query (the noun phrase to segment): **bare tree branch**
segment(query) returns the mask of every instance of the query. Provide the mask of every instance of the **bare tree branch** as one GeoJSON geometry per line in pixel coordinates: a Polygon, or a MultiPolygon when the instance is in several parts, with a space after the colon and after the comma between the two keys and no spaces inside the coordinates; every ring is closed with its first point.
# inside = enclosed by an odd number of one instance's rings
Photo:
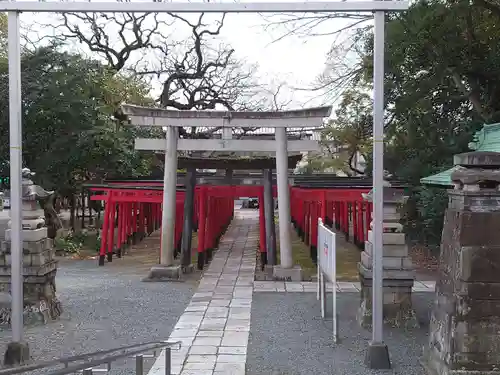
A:
{"type": "Polygon", "coordinates": [[[290,13],[275,15],[261,15],[265,22],[262,26],[266,31],[278,31],[279,35],[273,42],[277,42],[292,35],[307,38],[317,36],[336,36],[347,30],[352,29],[370,20],[373,16],[365,14],[338,13],[334,14],[330,13],[316,13],[312,15],[309,13],[302,14],[290,13]],[[334,20],[344,19],[353,20],[347,26],[330,28],[330,25],[335,25],[334,20]],[[319,27],[324,27],[325,31],[319,31],[319,27]]]}
{"type": "MultiPolygon", "coordinates": [[[[236,59],[234,49],[216,42],[224,25],[225,13],[220,20],[213,22],[205,22],[205,14],[200,14],[195,20],[175,14],[167,14],[162,18],[156,14],[100,14],[87,14],[61,14],[60,23],[55,26],[58,31],[57,40],[63,42],[76,39],[91,51],[103,57],[112,71],[132,74],[151,81],[156,80],[161,82],[162,90],[157,102],[162,106],[181,110],[226,108],[230,110],[245,108],[248,104],[245,99],[254,96],[259,86],[255,80],[256,66],[249,66],[236,59]],[[179,27],[188,29],[190,37],[175,41],[174,32],[178,33],[179,27]]],[[[204,130],[202,135],[197,129],[180,129],[180,137],[194,137],[207,138],[219,129],[204,130]]]]}
{"type": "Polygon", "coordinates": [[[171,24],[159,18],[158,14],[146,13],[142,14],[128,13],[63,13],[59,24],[54,27],[60,31],[57,39],[64,41],[75,39],[86,46],[89,50],[103,57],[110,68],[117,72],[122,70],[129,61],[133,53],[146,50],[152,50],[164,54],[169,53],[168,36],[162,34],[161,30],[167,29],[171,24]],[[109,35],[114,35],[117,37],[112,39],[109,35]]]}

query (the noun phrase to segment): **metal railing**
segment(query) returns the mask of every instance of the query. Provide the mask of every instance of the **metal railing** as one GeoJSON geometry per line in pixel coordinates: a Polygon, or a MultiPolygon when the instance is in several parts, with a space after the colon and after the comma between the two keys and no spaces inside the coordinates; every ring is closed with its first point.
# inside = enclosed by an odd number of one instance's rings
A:
{"type": "Polygon", "coordinates": [[[80,373],[84,375],[91,375],[95,373],[108,373],[111,369],[111,365],[114,361],[125,358],[135,358],[135,375],[144,375],[144,359],[156,359],[160,354],[162,349],[165,349],[165,371],[164,375],[171,375],[171,348],[176,345],[179,350],[181,346],[181,342],[151,342],[147,343],[131,345],[118,348],[73,356],[65,357],[55,360],[24,365],[23,366],[0,369],[0,375],[9,375],[22,374],[30,371],[54,368],[60,366],[64,367],[55,369],[47,373],[47,375],[63,375],[76,373],[80,373]],[[152,352],[152,354],[144,354],[148,352],[152,352]],[[104,365],[105,367],[98,367],[104,365]]]}

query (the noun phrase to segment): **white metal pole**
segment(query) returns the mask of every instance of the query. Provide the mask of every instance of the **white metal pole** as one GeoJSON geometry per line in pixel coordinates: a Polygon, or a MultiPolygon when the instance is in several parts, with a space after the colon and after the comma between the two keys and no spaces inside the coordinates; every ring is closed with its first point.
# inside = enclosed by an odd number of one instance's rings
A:
{"type": "Polygon", "coordinates": [[[282,268],[292,268],[293,264],[290,231],[290,202],[288,180],[288,160],[287,139],[286,128],[275,128],[275,134],[277,146],[276,153],[277,192],[278,202],[279,225],[280,247],[280,260],[282,268]]]}
{"type": "Polygon", "coordinates": [[[172,266],[174,259],[174,234],[175,226],[176,204],[177,161],[177,146],[178,140],[176,127],[167,126],[166,144],[164,170],[163,208],[162,213],[161,244],[160,264],[164,266],[172,266]]]}
{"type": "Polygon", "coordinates": [[[113,12],[126,13],[130,12],[143,13],[169,12],[174,13],[273,13],[293,12],[297,13],[312,12],[363,12],[391,10],[400,11],[408,9],[409,1],[372,1],[346,1],[342,2],[328,1],[278,2],[191,2],[187,1],[165,2],[122,2],[104,1],[96,2],[82,1],[60,2],[18,1],[0,1],[0,11],[43,12],[113,12]]]}
{"type": "Polygon", "coordinates": [[[336,298],[337,294],[336,287],[337,289],[336,268],[336,249],[337,251],[336,242],[336,234],[332,232],[330,247],[331,245],[332,263],[331,267],[332,271],[332,282],[333,286],[332,293],[332,311],[333,333],[333,337],[334,343],[338,343],[338,324],[337,303],[336,298]]]}
{"type": "Polygon", "coordinates": [[[383,341],[383,226],[383,175],[384,135],[384,29],[385,15],[383,11],[376,11],[374,17],[374,69],[373,73],[374,79],[374,93],[373,110],[374,114],[373,123],[373,221],[373,277],[372,291],[373,307],[372,322],[373,327],[372,336],[372,344],[381,344],[383,341]]]}
{"type": "MultiPolygon", "coordinates": [[[[317,251],[317,281],[318,279],[317,288],[317,300],[320,300],[321,287],[320,286],[320,277],[322,270],[321,272],[320,261],[320,253],[321,252],[317,251]]],[[[320,231],[319,229],[318,231],[318,247],[319,247],[321,243],[320,240],[320,231]]],[[[321,218],[319,219],[318,228],[320,229],[321,228],[320,224],[322,223],[321,218]]]]}
{"type": "Polygon", "coordinates": [[[11,285],[12,307],[11,316],[12,336],[13,342],[21,342],[23,338],[23,296],[22,251],[21,180],[22,158],[22,119],[21,110],[22,106],[21,97],[21,67],[19,12],[8,12],[8,53],[9,75],[9,126],[10,148],[10,188],[11,194],[10,198],[11,206],[10,212],[11,218],[11,285]]]}

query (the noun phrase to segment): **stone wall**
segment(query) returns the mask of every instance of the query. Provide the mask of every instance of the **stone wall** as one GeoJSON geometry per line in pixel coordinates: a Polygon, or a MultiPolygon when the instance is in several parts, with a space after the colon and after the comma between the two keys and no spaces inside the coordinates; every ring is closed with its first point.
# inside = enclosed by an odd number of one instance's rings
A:
{"type": "MultiPolygon", "coordinates": [[[[24,298],[24,324],[46,323],[51,320],[58,318],[62,312],[61,305],[56,295],[56,286],[55,279],[57,271],[57,262],[52,240],[47,238],[47,228],[40,228],[36,230],[23,230],[23,268],[24,282],[23,286],[24,298]]],[[[7,240],[0,241],[0,294],[3,294],[4,298],[0,298],[0,325],[9,325],[11,314],[10,298],[5,297],[10,293],[11,267],[11,247],[7,230],[7,240]]]]}
{"type": "Polygon", "coordinates": [[[451,176],[456,188],[449,191],[449,204],[445,215],[442,239],[438,280],[436,286],[436,294],[431,316],[429,342],[423,359],[429,374],[434,375],[467,374],[500,374],[500,202],[500,154],[476,152],[457,155],[456,161],[461,167],[451,176]]]}

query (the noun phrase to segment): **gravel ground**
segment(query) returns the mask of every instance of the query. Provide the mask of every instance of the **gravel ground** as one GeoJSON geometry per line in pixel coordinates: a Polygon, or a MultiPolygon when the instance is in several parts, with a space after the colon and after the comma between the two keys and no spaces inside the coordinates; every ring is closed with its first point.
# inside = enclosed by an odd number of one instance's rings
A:
{"type": "Polygon", "coordinates": [[[369,331],[361,329],[354,319],[359,302],[359,295],[355,293],[346,293],[338,294],[339,323],[341,343],[334,349],[332,341],[332,318],[323,321],[320,316],[320,306],[315,293],[254,293],[252,306],[251,327],[247,360],[247,375],[301,375],[306,374],[323,375],[363,375],[388,374],[421,375],[425,374],[418,360],[427,341],[429,312],[434,293],[414,293],[414,302],[421,325],[420,329],[408,331],[386,327],[384,332],[386,345],[388,345],[393,369],[389,371],[380,371],[368,370],[364,365],[364,359],[368,342],[371,335],[369,331]]]}
{"type": "MultiPolygon", "coordinates": [[[[106,267],[97,267],[95,259],[86,261],[61,261],[56,281],[58,295],[63,307],[63,315],[60,320],[46,325],[26,329],[25,335],[34,361],[50,360],[56,358],[151,341],[167,339],[175,324],[189,302],[195,289],[193,283],[163,283],[141,282],[141,278],[145,276],[144,272],[138,272],[131,267],[118,267],[119,260],[106,267]]],[[[10,340],[10,331],[0,331],[0,348],[3,357],[5,346],[10,340]]],[[[134,368],[129,359],[127,365],[129,371],[134,368]]],[[[125,373],[118,369],[115,373],[125,373]]],[[[122,368],[125,364],[117,366],[122,368]]]]}

